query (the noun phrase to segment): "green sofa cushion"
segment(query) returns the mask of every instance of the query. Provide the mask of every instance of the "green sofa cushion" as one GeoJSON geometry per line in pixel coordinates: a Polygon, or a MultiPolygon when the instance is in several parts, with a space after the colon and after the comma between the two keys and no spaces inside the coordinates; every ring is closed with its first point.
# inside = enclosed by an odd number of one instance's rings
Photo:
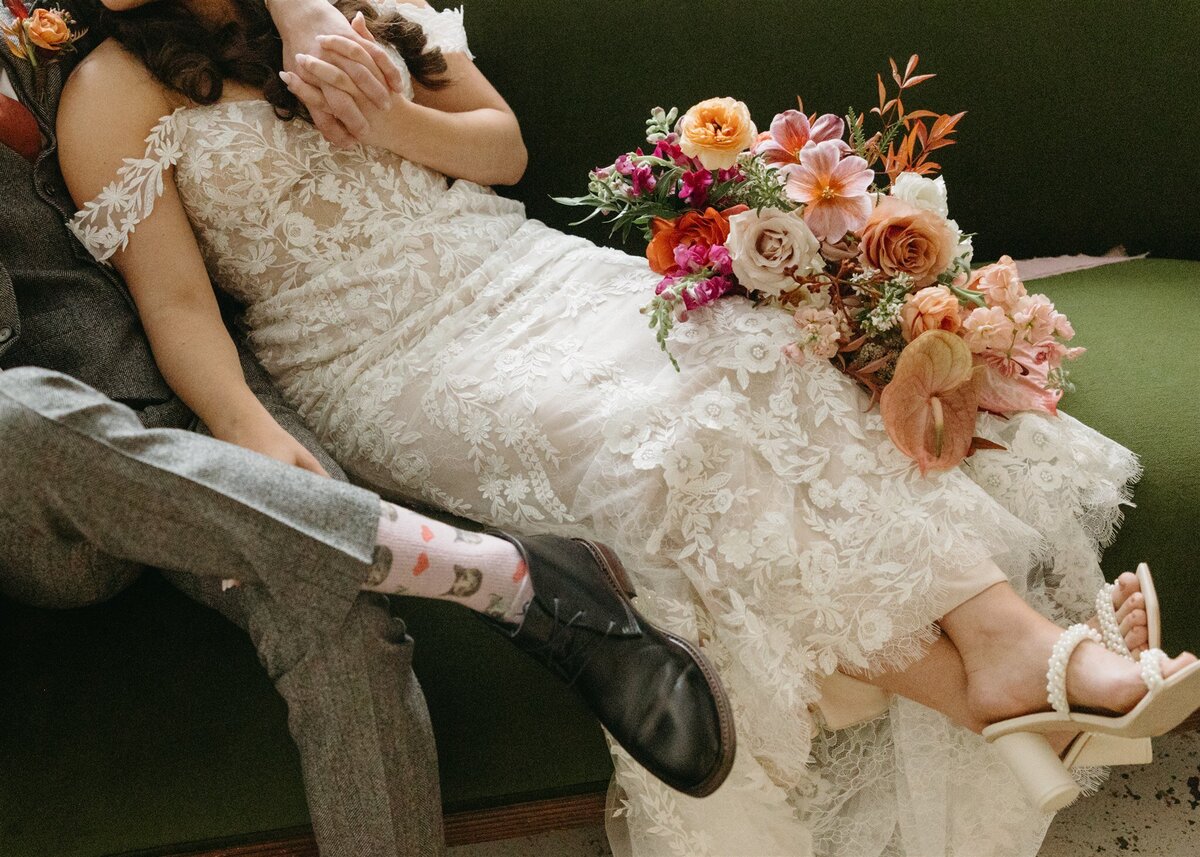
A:
{"type": "Polygon", "coordinates": [[[1200,622],[1197,618],[1195,588],[1200,582],[1200,553],[1196,534],[1200,531],[1200,370],[1195,320],[1200,317],[1200,263],[1163,260],[1130,261],[1030,283],[1031,290],[1045,292],[1076,325],[1078,343],[1090,349],[1071,369],[1078,391],[1063,398],[1063,409],[1139,454],[1145,471],[1118,537],[1104,557],[1104,568],[1110,579],[1146,560],[1152,567],[1163,612],[1165,648],[1200,651],[1200,622]]]}

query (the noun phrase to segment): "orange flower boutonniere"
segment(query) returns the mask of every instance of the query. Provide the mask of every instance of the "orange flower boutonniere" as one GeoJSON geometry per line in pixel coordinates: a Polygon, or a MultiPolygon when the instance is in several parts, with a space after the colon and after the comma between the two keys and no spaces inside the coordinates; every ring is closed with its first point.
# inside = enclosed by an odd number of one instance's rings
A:
{"type": "Polygon", "coordinates": [[[58,8],[41,8],[30,10],[22,0],[4,0],[6,6],[14,17],[13,23],[0,25],[7,47],[14,56],[27,60],[36,68],[40,58],[53,58],[59,51],[71,49],[74,43],[87,33],[86,29],[73,30],[74,21],[68,12],[58,8]]]}

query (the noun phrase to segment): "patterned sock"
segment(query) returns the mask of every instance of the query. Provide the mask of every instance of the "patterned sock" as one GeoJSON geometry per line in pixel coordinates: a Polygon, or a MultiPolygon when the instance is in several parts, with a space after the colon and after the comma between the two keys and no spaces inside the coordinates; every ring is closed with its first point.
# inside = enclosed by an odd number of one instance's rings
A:
{"type": "Polygon", "coordinates": [[[383,501],[373,565],[363,588],[377,592],[450,600],[476,611],[508,622],[519,623],[534,593],[525,564],[514,546],[502,538],[462,530],[383,501]]]}

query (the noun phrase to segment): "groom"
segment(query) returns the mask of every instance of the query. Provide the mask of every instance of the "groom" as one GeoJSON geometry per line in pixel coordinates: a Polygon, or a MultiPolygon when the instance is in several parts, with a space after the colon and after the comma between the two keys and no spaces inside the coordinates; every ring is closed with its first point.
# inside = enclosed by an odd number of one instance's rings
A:
{"type": "MultiPolygon", "coordinates": [[[[74,207],[56,166],[54,120],[60,90],[75,53],[43,59],[37,70],[0,47],[0,404],[0,593],[45,607],[80,607],[113,596],[146,567],[160,568],[175,585],[245,628],[288,708],[290,729],[300,752],[314,832],[326,857],[395,857],[443,853],[440,797],[433,740],[423,698],[411,670],[412,643],[382,597],[362,591],[372,571],[381,505],[373,493],[213,440],[162,380],[124,284],[111,269],[97,265],[63,227],[74,207]],[[228,577],[242,584],[225,591],[228,577]]],[[[527,561],[533,593],[525,620],[505,633],[557,673],[577,676],[576,687],[604,724],[654,773],[683,787],[723,776],[733,749],[717,685],[662,635],[636,621],[625,595],[615,591],[600,560],[579,542],[512,538],[527,561]]],[[[264,406],[328,473],[345,478],[278,394],[254,359],[242,348],[242,371],[264,406]]],[[[282,28],[287,50],[316,51],[313,16],[282,28]]],[[[328,116],[314,118],[330,136],[345,132],[328,116]]],[[[282,0],[286,15],[300,10],[299,0],[282,0]]]]}

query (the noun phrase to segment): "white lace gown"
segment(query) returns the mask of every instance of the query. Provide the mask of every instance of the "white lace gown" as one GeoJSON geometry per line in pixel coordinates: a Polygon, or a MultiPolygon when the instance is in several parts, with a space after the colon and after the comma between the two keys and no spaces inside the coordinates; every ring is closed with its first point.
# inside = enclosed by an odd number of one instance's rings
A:
{"type": "MultiPolygon", "coordinates": [[[[1098,548],[1111,537],[1137,465],[1133,455],[1070,417],[981,418],[980,433],[1007,449],[981,452],[954,471],[925,478],[889,442],[878,414],[853,383],[822,360],[795,367],[779,351],[795,332],[790,316],[733,297],[692,315],[671,337],[682,371],[672,369],[638,311],[657,282],[643,259],[600,247],[526,219],[520,204],[380,150],[334,150],[304,121],[281,122],[264,101],[181,108],[157,124],[142,160],[129,160],[114,183],[71,222],[76,235],[102,260],[115,252],[149,211],[171,168],[214,280],[243,302],[251,346],[284,392],[346,469],[365,482],[423,498],[454,513],[515,530],[589,534],[615,546],[637,579],[641,609],[675,632],[700,640],[728,683],[739,730],[739,759],[725,787],[703,802],[671,792],[617,754],[618,808],[636,855],[808,855],[925,857],[1035,854],[1049,818],[1034,812],[984,742],[921,707],[898,701],[887,718],[837,733],[815,732],[809,710],[821,678],[838,667],[902,665],[921,655],[954,580],[990,557],[1038,609],[1064,623],[1086,617],[1099,583],[1098,548]]],[[[444,51],[467,51],[460,13],[403,7],[444,51]]]]}

